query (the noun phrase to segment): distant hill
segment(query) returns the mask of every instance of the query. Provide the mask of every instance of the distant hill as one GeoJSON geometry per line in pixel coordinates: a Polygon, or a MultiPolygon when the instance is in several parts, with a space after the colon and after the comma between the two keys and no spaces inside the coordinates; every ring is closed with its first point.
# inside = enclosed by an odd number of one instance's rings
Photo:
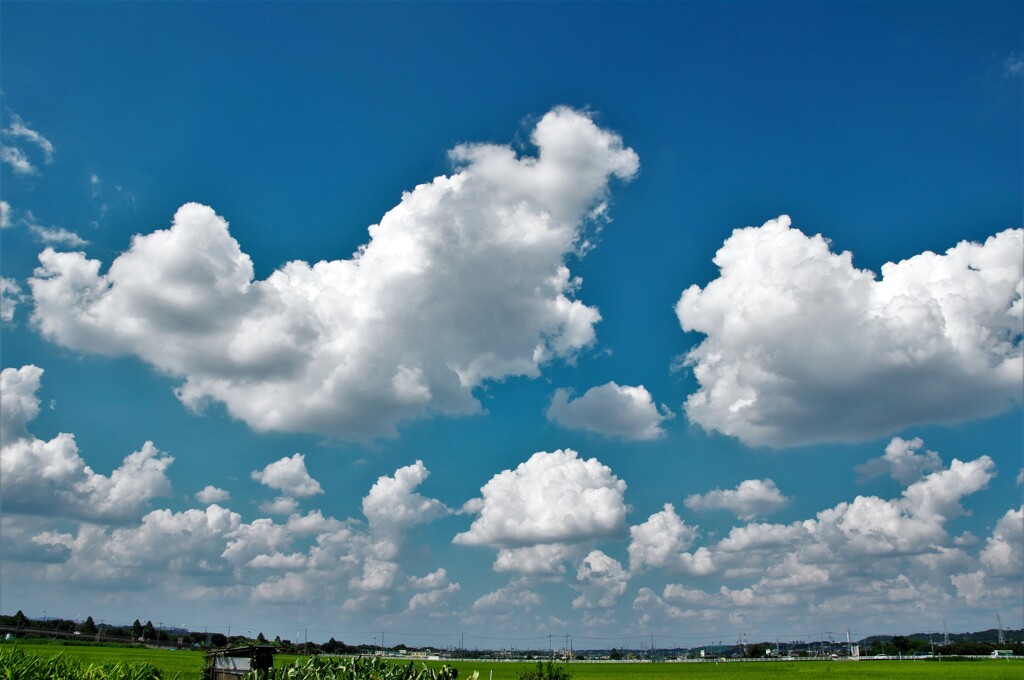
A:
{"type": "MultiPolygon", "coordinates": [[[[961,633],[949,633],[948,636],[951,643],[964,642],[976,642],[994,644],[998,642],[998,629],[994,628],[981,631],[961,633]]],[[[944,635],[943,631],[934,631],[922,633],[914,633],[903,636],[909,639],[933,642],[937,645],[943,643],[944,635]]],[[[1024,642],[1024,629],[1003,629],[1004,637],[1007,642],[1024,642]]],[[[891,641],[894,636],[882,635],[868,636],[859,642],[863,645],[879,643],[891,641]]]]}

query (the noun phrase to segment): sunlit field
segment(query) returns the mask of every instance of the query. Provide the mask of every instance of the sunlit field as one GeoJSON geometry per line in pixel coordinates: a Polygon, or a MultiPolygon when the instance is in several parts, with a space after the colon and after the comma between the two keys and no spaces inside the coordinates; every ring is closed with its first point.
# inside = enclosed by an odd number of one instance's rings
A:
{"type": "MultiPolygon", "coordinates": [[[[667,680],[677,678],[724,678],[789,677],[798,676],[804,678],[945,678],[1018,680],[1024,672],[1024,663],[1018,660],[924,661],[890,661],[862,660],[858,661],[752,662],[643,663],[576,663],[568,665],[574,680],[667,680]]],[[[463,678],[474,670],[479,671],[481,680],[515,680],[530,664],[499,662],[467,662],[452,662],[463,678]]]]}
{"type": "MultiPolygon", "coordinates": [[[[807,661],[663,663],[574,663],[567,666],[574,680],[667,680],[675,678],[752,678],[756,677],[853,678],[861,679],[882,678],[945,678],[1018,680],[1024,673],[1024,660],[978,660],[940,661],[936,660],[894,661],[865,659],[858,661],[807,661]]],[[[89,646],[18,642],[16,646],[26,652],[46,656],[60,654],[89,663],[99,664],[118,661],[150,663],[160,668],[165,679],[200,680],[203,664],[203,653],[196,651],[157,650],[144,648],[89,646]]],[[[450,661],[465,678],[475,671],[479,672],[481,680],[516,680],[521,672],[535,666],[529,663],[484,661],[450,661]]],[[[274,666],[286,666],[301,657],[289,655],[277,655],[274,666]]],[[[444,662],[430,661],[427,666],[438,667],[444,662]]],[[[9,648],[16,643],[6,642],[2,647],[9,648]]]]}

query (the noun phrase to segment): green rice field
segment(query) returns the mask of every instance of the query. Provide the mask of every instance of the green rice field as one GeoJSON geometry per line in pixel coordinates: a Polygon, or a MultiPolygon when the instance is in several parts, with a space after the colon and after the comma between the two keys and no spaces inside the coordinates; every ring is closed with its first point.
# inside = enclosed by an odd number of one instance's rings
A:
{"type": "MultiPolygon", "coordinates": [[[[933,678],[975,680],[1018,680],[1024,676],[1024,659],[949,661],[893,661],[865,659],[860,661],[806,661],[667,663],[574,663],[568,666],[574,680],[659,680],[719,678],[724,680],[733,678],[786,677],[841,679],[845,678],[868,679],[894,678],[899,679],[933,678]]],[[[138,648],[5,642],[1,647],[8,648],[14,645],[28,653],[49,656],[60,654],[89,663],[99,664],[120,661],[149,663],[159,667],[167,680],[200,680],[204,653],[196,651],[179,651],[138,648]]],[[[461,677],[466,677],[478,670],[481,680],[516,680],[520,672],[534,666],[528,663],[484,661],[456,661],[449,664],[459,669],[461,677]]],[[[299,657],[280,655],[275,658],[275,666],[285,666],[299,657]]],[[[430,661],[427,665],[438,668],[444,662],[430,661]]]]}

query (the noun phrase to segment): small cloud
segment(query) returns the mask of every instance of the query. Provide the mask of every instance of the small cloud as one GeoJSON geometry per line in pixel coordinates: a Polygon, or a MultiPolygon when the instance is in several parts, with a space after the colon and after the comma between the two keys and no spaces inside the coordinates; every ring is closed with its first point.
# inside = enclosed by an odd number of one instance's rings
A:
{"type": "MultiPolygon", "coordinates": [[[[43,152],[45,164],[52,163],[55,152],[55,147],[47,138],[29,127],[24,122],[17,114],[11,113],[11,123],[1,131],[4,137],[16,141],[25,141],[39,148],[43,152]]],[[[38,170],[32,163],[24,149],[10,144],[0,145],[0,161],[7,163],[16,174],[27,175],[35,174],[38,170]]]]}
{"type": "Polygon", "coordinates": [[[63,228],[48,228],[37,225],[31,225],[30,229],[35,235],[38,240],[49,245],[61,245],[71,247],[81,247],[87,245],[89,242],[70,231],[63,228]]]}
{"type": "Polygon", "coordinates": [[[780,491],[772,479],[743,481],[736,489],[726,490],[715,489],[705,494],[694,494],[687,497],[684,502],[687,508],[695,511],[725,509],[732,512],[742,520],[750,520],[756,517],[770,513],[787,505],[789,501],[780,491]]]}
{"type": "Polygon", "coordinates": [[[1018,486],[1024,486],[1024,468],[1021,468],[1016,478],[1016,482],[1018,486]]]}
{"type": "Polygon", "coordinates": [[[7,323],[13,321],[14,316],[17,305],[26,299],[19,284],[13,279],[4,277],[0,279],[0,321],[7,323]]]}
{"type": "Polygon", "coordinates": [[[905,485],[918,480],[926,474],[943,467],[942,460],[935,451],[929,451],[919,454],[918,450],[924,445],[920,438],[905,440],[896,436],[888,444],[882,457],[871,459],[855,468],[858,481],[865,481],[881,475],[886,474],[905,485]]]}
{"type": "Polygon", "coordinates": [[[18,148],[4,145],[0,145],[0,161],[8,164],[16,174],[27,175],[35,174],[37,171],[23,151],[18,148]]]}
{"type": "Polygon", "coordinates": [[[272,501],[260,504],[258,509],[264,513],[278,515],[290,515],[294,513],[298,510],[298,503],[295,499],[285,496],[278,496],[272,501]]]}
{"type": "Polygon", "coordinates": [[[8,201],[0,200],[0,229],[4,229],[12,226],[11,219],[11,207],[8,201]]]}
{"type": "Polygon", "coordinates": [[[1004,74],[1008,77],[1021,77],[1024,73],[1024,55],[1015,52],[1009,55],[1004,62],[1004,74]]]}
{"type": "Polygon", "coordinates": [[[673,414],[663,406],[660,410],[644,386],[621,386],[612,381],[604,385],[593,387],[577,399],[571,399],[571,392],[564,389],[556,390],[546,414],[548,420],[570,429],[584,430],[607,436],[630,440],[644,441],[657,439],[663,435],[662,422],[672,418],[673,414]]]}
{"type": "Polygon", "coordinates": [[[269,487],[283,492],[289,496],[303,498],[323,493],[323,489],[318,482],[309,475],[304,462],[304,454],[296,453],[291,457],[285,457],[269,465],[262,470],[252,471],[251,478],[269,487]]]}
{"type": "Polygon", "coordinates": [[[230,493],[226,490],[215,487],[211,485],[208,485],[194,495],[195,499],[201,503],[209,505],[209,504],[222,503],[230,499],[230,493]]]}
{"type": "Polygon", "coordinates": [[[11,113],[11,123],[3,132],[4,136],[23,139],[35,145],[43,152],[46,164],[52,163],[55,152],[55,147],[48,139],[36,131],[28,127],[18,114],[11,113]]]}

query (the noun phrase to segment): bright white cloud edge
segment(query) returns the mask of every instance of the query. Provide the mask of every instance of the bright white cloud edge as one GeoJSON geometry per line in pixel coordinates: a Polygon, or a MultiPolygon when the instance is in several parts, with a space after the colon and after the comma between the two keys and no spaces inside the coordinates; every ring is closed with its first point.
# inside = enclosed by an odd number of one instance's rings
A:
{"type": "Polygon", "coordinates": [[[822,235],[810,237],[793,228],[787,215],[760,226],[735,230],[714,257],[720,276],[702,288],[695,285],[684,291],[675,308],[683,330],[704,333],[705,339],[684,356],[701,387],[686,399],[685,410],[690,420],[706,429],[737,437],[748,444],[781,447],[827,442],[855,442],[878,438],[923,423],[952,423],[999,414],[1024,401],[1021,329],[1024,324],[1023,229],[1008,229],[980,243],[961,242],[941,255],[929,252],[881,267],[881,278],[853,266],[850,252],[834,253],[822,235]]]}

